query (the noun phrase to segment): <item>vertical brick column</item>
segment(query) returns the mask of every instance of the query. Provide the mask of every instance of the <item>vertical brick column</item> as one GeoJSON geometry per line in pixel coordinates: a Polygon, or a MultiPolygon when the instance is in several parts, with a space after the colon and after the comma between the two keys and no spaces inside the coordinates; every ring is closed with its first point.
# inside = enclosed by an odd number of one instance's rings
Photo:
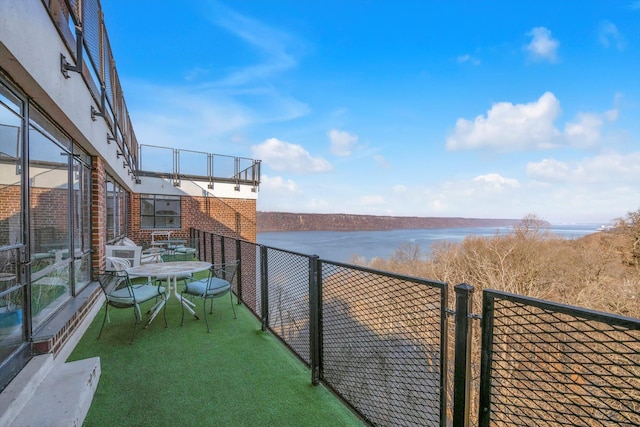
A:
{"type": "Polygon", "coordinates": [[[130,193],[129,204],[129,211],[130,213],[128,225],[128,234],[130,238],[140,245],[144,240],[150,245],[150,233],[147,235],[142,235],[140,227],[140,193],[130,193]]]}
{"type": "Polygon", "coordinates": [[[104,166],[104,160],[98,157],[92,157],[91,190],[91,231],[92,269],[103,269],[105,265],[106,225],[106,189],[105,185],[106,179],[106,174],[104,166]]]}

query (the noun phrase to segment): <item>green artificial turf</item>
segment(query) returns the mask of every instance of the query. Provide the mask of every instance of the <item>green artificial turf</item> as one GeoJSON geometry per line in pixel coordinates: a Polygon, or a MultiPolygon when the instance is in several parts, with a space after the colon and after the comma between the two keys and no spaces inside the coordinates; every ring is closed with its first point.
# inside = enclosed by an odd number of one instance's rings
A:
{"type": "MultiPolygon", "coordinates": [[[[196,300],[200,321],[186,313],[184,326],[180,326],[181,310],[178,301],[172,297],[167,304],[168,329],[160,313],[148,329],[139,328],[134,345],[129,344],[133,326],[133,310],[109,309],[111,322],[106,324],[101,338],[96,340],[104,314],[103,307],[71,355],[69,361],[99,356],[101,363],[101,375],[91,407],[85,420],[85,426],[278,426],[362,426],[362,422],[324,387],[311,385],[309,370],[271,334],[260,330],[260,322],[243,306],[235,306],[239,317],[234,320],[229,299],[225,297],[214,300],[214,312],[209,317],[212,333],[207,333],[201,300],[196,300]]],[[[142,309],[148,309],[152,303],[146,303],[142,309]]]]}

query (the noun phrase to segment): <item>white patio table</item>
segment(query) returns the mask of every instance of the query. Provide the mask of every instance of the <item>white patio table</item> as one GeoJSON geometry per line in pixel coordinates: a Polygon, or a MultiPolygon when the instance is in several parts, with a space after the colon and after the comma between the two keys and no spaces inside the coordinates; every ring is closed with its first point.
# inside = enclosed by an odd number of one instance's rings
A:
{"type": "Polygon", "coordinates": [[[130,277],[152,277],[162,280],[166,280],[168,287],[166,297],[162,299],[152,308],[153,312],[145,327],[149,325],[160,311],[173,290],[174,295],[195,318],[200,319],[192,308],[196,305],[189,300],[181,298],[178,292],[177,285],[177,277],[208,270],[212,264],[208,262],[198,261],[177,261],[173,262],[169,262],[145,264],[129,268],[126,270],[130,277]]]}

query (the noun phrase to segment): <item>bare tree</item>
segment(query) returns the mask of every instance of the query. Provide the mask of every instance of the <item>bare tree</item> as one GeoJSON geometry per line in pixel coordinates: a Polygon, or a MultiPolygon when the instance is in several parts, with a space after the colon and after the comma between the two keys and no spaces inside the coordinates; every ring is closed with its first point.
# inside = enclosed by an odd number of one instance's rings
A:
{"type": "Polygon", "coordinates": [[[636,269],[640,268],[640,209],[627,213],[626,217],[618,219],[616,225],[616,229],[620,231],[628,240],[627,247],[623,248],[625,260],[629,265],[636,267],[636,269]]]}

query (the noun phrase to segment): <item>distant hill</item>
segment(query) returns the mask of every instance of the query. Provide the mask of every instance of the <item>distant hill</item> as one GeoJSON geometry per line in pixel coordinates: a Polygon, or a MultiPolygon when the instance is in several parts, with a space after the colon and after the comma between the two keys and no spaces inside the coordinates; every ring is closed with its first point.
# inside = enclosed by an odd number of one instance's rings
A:
{"type": "Polygon", "coordinates": [[[499,227],[516,225],[520,223],[521,219],[493,219],[446,217],[404,217],[343,214],[318,214],[275,212],[263,212],[257,211],[257,232],[288,231],[342,231],[375,230],[407,229],[473,227],[499,227]]]}

